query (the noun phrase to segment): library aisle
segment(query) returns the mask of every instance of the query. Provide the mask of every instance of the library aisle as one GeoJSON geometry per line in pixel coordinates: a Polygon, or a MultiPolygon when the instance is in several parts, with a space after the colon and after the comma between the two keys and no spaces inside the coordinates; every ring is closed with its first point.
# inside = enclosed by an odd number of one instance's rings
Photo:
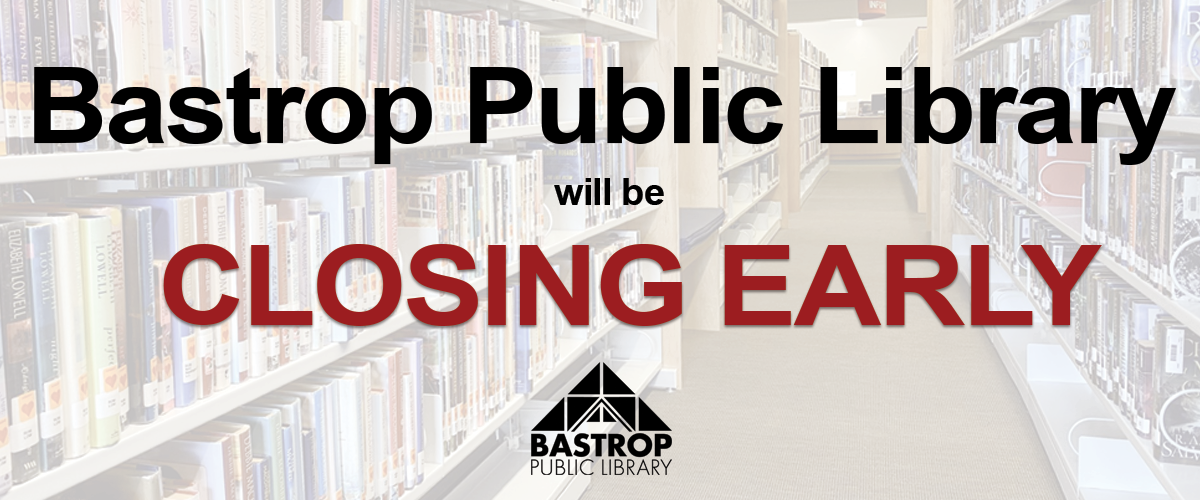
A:
{"type": "MultiPolygon", "coordinates": [[[[594,476],[588,499],[619,498],[674,499],[717,498],[889,498],[1054,499],[1063,497],[1027,410],[983,329],[943,327],[924,302],[909,298],[905,328],[861,326],[852,309],[822,310],[814,326],[684,332],[683,360],[689,379],[686,391],[651,393],[646,400],[673,429],[675,463],[670,475],[653,479],[613,476],[594,476]]],[[[884,319],[885,251],[888,244],[926,244],[928,227],[905,188],[903,166],[896,164],[833,163],[801,209],[770,243],[791,246],[790,261],[766,261],[753,267],[750,274],[787,276],[788,291],[747,293],[747,309],[797,311],[827,245],[847,244],[880,317],[884,319]]],[[[969,312],[969,289],[961,277],[945,293],[957,311],[969,312]]],[[[909,263],[909,277],[934,269],[909,263]]],[[[842,290],[836,278],[830,291],[842,290]]]]}

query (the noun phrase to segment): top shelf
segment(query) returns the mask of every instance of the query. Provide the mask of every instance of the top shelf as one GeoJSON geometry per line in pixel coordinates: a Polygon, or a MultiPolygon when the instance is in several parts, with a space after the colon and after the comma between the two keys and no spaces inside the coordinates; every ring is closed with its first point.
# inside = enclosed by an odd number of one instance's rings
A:
{"type": "MultiPolygon", "coordinates": [[[[430,0],[420,0],[420,6],[448,12],[467,12],[490,9],[508,13],[510,17],[530,22],[542,31],[549,33],[558,33],[581,32],[615,41],[652,41],[657,39],[656,30],[650,29],[619,21],[596,13],[590,12],[579,6],[552,0],[505,0],[500,2],[484,0],[456,0],[452,3],[430,0]]],[[[653,25],[653,14],[646,23],[653,25]]],[[[655,4],[647,2],[647,7],[653,8],[655,4]]]]}
{"type": "MultiPolygon", "coordinates": [[[[142,149],[35,155],[19,155],[0,158],[0,183],[23,183],[86,177],[96,177],[162,170],[246,163],[268,162],[320,156],[371,155],[374,151],[374,137],[363,137],[344,144],[328,144],[314,139],[274,144],[216,144],[192,146],[160,147],[142,149]]],[[[432,133],[416,144],[392,144],[392,152],[471,144],[468,130],[450,132],[432,133]]],[[[542,135],[542,125],[527,125],[514,127],[493,128],[488,131],[488,141],[534,137],[542,135]]],[[[647,117],[626,120],[628,126],[646,125],[647,117]]],[[[560,123],[560,130],[574,130],[576,122],[560,123]]]]}
{"type": "Polygon", "coordinates": [[[966,59],[979,53],[1027,36],[1040,34],[1046,25],[1060,20],[1070,15],[1088,13],[1090,5],[1096,0],[1053,0],[1030,15],[999,29],[983,38],[971,44],[953,57],[957,60],[966,59]]]}
{"type": "Polygon", "coordinates": [[[730,66],[735,66],[765,74],[775,76],[778,74],[778,70],[738,58],[724,55],[717,55],[718,64],[730,66]]]}
{"type": "Polygon", "coordinates": [[[776,29],[770,26],[761,20],[755,17],[749,12],[734,4],[726,0],[717,0],[720,5],[757,25],[761,29],[774,36],[779,37],[776,29]]]}

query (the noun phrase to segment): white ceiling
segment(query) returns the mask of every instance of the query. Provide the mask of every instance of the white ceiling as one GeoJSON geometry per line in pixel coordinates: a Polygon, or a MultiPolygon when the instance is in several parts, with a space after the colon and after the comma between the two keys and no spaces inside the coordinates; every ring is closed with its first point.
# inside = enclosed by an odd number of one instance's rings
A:
{"type": "MultiPolygon", "coordinates": [[[[788,11],[789,23],[796,23],[820,21],[834,19],[850,19],[857,18],[858,0],[788,0],[788,11]]],[[[914,17],[925,17],[927,0],[887,0],[888,6],[887,17],[897,18],[914,17]]]]}

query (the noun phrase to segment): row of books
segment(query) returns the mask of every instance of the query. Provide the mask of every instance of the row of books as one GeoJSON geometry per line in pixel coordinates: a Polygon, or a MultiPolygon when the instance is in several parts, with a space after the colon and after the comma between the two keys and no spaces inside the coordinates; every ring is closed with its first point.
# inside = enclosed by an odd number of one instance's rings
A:
{"type": "MultiPolygon", "coordinates": [[[[467,440],[501,413],[518,395],[533,392],[534,384],[550,375],[559,358],[559,338],[586,339],[613,319],[599,303],[598,276],[600,265],[619,248],[639,242],[637,232],[616,232],[600,237],[589,256],[593,272],[588,277],[592,300],[589,327],[570,327],[562,318],[543,287],[536,290],[538,326],[520,326],[521,288],[515,284],[481,298],[480,312],[461,328],[409,329],[365,348],[270,395],[181,436],[66,493],[62,500],[99,498],[95,494],[142,500],[198,498],[251,500],[345,498],[354,499],[398,498],[424,481],[424,471],[459,452],[467,440]],[[489,309],[501,307],[508,318],[506,326],[485,326],[489,309]]],[[[622,271],[621,296],[629,305],[641,302],[641,276],[637,265],[622,271]]],[[[555,268],[570,287],[570,265],[555,258],[555,268]]]]}
{"type": "Polygon", "coordinates": [[[770,0],[722,0],[722,6],[726,12],[743,13],[748,16],[753,20],[764,25],[772,30],[778,31],[778,25],[775,13],[775,3],[770,0]]]}
{"type": "MultiPolygon", "coordinates": [[[[1200,115],[1200,90],[1196,89],[1198,63],[1192,55],[1192,44],[1197,29],[1192,21],[1198,8],[1185,0],[1156,1],[1118,0],[1099,0],[1091,3],[1089,13],[1068,16],[1048,25],[1039,36],[1029,36],[975,55],[956,64],[956,85],[977,97],[979,88],[1013,87],[1023,91],[1036,87],[1059,87],[1074,95],[1086,87],[1125,87],[1135,89],[1143,111],[1148,109],[1160,88],[1175,88],[1175,94],[1170,113],[1177,115],[1200,115]]],[[[1078,110],[1079,103],[1076,99],[1073,105],[1078,110]]]]}
{"type": "MultiPolygon", "coordinates": [[[[579,88],[596,88],[598,117],[603,117],[607,81],[603,69],[620,65],[618,44],[579,34],[541,36],[527,21],[501,18],[494,9],[462,14],[414,9],[415,0],[290,0],[279,3],[245,2],[237,0],[181,0],[106,2],[71,0],[62,2],[9,2],[0,8],[3,100],[4,155],[116,149],[122,147],[107,136],[107,121],[118,111],[143,105],[137,100],[123,106],[111,103],[112,95],[121,88],[146,86],[158,92],[163,103],[179,87],[204,86],[222,95],[238,73],[249,71],[252,87],[300,87],[306,91],[305,101],[320,88],[335,86],[351,89],[367,102],[368,115],[375,113],[369,97],[377,87],[413,86],[423,91],[433,104],[435,133],[467,129],[469,67],[516,67],[526,71],[538,92],[544,87],[559,88],[561,120],[577,119],[579,88]],[[96,140],[83,144],[34,144],[33,137],[32,72],[38,66],[74,66],[90,69],[101,84],[96,104],[106,122],[96,140]]],[[[490,116],[492,127],[539,124],[541,99],[534,98],[522,112],[490,116]]],[[[284,139],[295,140],[312,138],[305,126],[300,105],[285,110],[284,139]]],[[[349,120],[349,107],[337,100],[323,109],[323,120],[329,130],[341,130],[349,120]]],[[[82,124],[82,113],[53,111],[53,128],[75,128],[82,124]]],[[[266,101],[253,101],[250,111],[252,132],[266,129],[266,101]]],[[[413,123],[410,109],[401,100],[392,111],[393,123],[402,131],[413,123]]],[[[508,83],[493,82],[489,88],[490,99],[507,99],[514,90],[508,83]]],[[[69,82],[59,82],[52,95],[69,96],[80,91],[69,82]]],[[[231,125],[234,106],[211,105],[231,125]]],[[[594,2],[599,6],[613,6],[622,12],[635,10],[626,2],[594,2]]],[[[163,128],[179,122],[173,115],[162,122],[163,128]]],[[[234,142],[230,132],[218,140],[234,142]]],[[[160,145],[136,144],[126,149],[160,145]]],[[[374,134],[371,126],[363,134],[374,134]]]]}
{"type": "Polygon", "coordinates": [[[981,0],[972,2],[963,2],[955,4],[955,31],[953,43],[956,51],[960,51],[987,38],[996,32],[1037,13],[1041,8],[1055,0],[981,0]]]}
{"type": "MultiPolygon", "coordinates": [[[[521,142],[521,148],[542,151],[545,159],[545,191],[543,198],[549,200],[545,204],[550,220],[547,224],[550,231],[574,231],[596,226],[622,217],[636,209],[639,205],[626,205],[617,197],[627,182],[631,185],[638,183],[636,160],[636,145],[630,142],[610,143],[600,137],[594,144],[571,143],[567,144],[554,144],[544,140],[521,142]],[[577,204],[559,203],[555,185],[589,185],[589,179],[609,179],[613,190],[611,196],[610,203],[586,204],[582,200],[577,204]]],[[[645,179],[649,184],[653,183],[653,179],[645,179]]]]}
{"type": "MultiPolygon", "coordinates": [[[[23,436],[11,448],[19,463],[17,483],[93,449],[117,443],[126,425],[153,422],[158,416],[284,366],[331,343],[348,340],[357,333],[321,313],[314,289],[318,266],[331,250],[354,242],[381,247],[400,262],[421,246],[439,242],[464,246],[477,260],[476,277],[487,270],[487,244],[510,245],[506,267],[517,258],[517,245],[539,243],[543,237],[544,152],[556,150],[555,167],[576,177],[602,175],[634,181],[632,144],[545,145],[545,151],[525,146],[526,154],[464,148],[441,159],[406,159],[404,168],[371,168],[368,157],[313,158],[272,163],[147,172],[111,179],[72,181],[70,198],[0,206],[0,219],[10,247],[11,265],[3,271],[5,283],[21,283],[21,288],[6,288],[3,333],[9,392],[36,406],[32,421],[22,404],[8,407],[11,424],[23,436]],[[247,300],[242,300],[234,317],[214,327],[195,327],[171,316],[161,290],[166,262],[181,249],[201,242],[221,246],[237,257],[241,270],[221,274],[209,265],[194,265],[185,273],[183,291],[188,303],[201,310],[211,308],[222,294],[250,298],[251,245],[269,244],[271,310],[314,310],[313,327],[251,327],[247,300]],[[26,288],[40,290],[37,305],[14,293],[26,288]]],[[[379,269],[357,260],[339,271],[338,298],[352,310],[364,310],[378,301],[381,290],[379,269]]],[[[630,208],[618,204],[582,223],[588,227],[618,217],[630,208]]],[[[423,293],[412,283],[407,283],[405,294],[423,293]]]]}
{"type": "MultiPolygon", "coordinates": [[[[730,129],[728,122],[722,121],[720,125],[720,141],[718,145],[720,164],[723,169],[735,167],[746,158],[762,152],[777,149],[779,146],[780,138],[761,144],[752,144],[741,141],[735,137],[730,129]]],[[[756,132],[764,130],[769,122],[776,122],[779,118],[772,115],[758,115],[747,117],[744,121],[747,129],[751,131],[756,132]]]]}
{"type": "MultiPolygon", "coordinates": [[[[398,186],[399,208],[399,225],[397,229],[403,255],[411,255],[421,248],[432,244],[453,244],[465,249],[475,258],[477,270],[460,272],[448,260],[440,260],[434,264],[443,275],[481,276],[493,265],[506,266],[507,262],[489,263],[487,249],[489,245],[519,244],[537,244],[542,233],[543,154],[536,150],[528,153],[494,154],[452,157],[434,160],[404,159],[398,186]]],[[[518,249],[513,245],[506,257],[510,261],[514,260],[518,249]]],[[[409,290],[418,290],[414,282],[409,290]]]]}
{"type": "Polygon", "coordinates": [[[608,97],[608,68],[620,67],[620,44],[616,42],[606,42],[598,37],[589,37],[582,34],[565,34],[561,35],[543,35],[540,40],[541,50],[541,66],[539,70],[544,88],[557,88],[557,119],[561,122],[579,121],[581,107],[590,103],[580,100],[579,88],[595,88],[595,97],[590,104],[594,106],[593,115],[598,121],[607,119],[608,97]]]}
{"type": "Polygon", "coordinates": [[[729,171],[719,179],[718,198],[721,208],[725,209],[728,215],[752,202],[758,197],[775,186],[779,180],[779,168],[777,154],[771,153],[756,159],[741,167],[729,171]]]}
{"type": "MultiPolygon", "coordinates": [[[[492,10],[463,15],[447,13],[434,10],[417,11],[413,28],[412,59],[413,86],[423,91],[433,105],[434,124],[431,130],[435,132],[466,130],[469,125],[469,107],[470,67],[503,66],[522,69],[534,83],[541,81],[540,47],[541,37],[528,23],[516,20],[501,21],[497,12],[492,10]]],[[[520,112],[492,117],[491,126],[514,126],[540,123],[540,100],[534,100],[520,112]]],[[[508,83],[492,82],[488,91],[493,100],[509,99],[516,89],[508,83]]]]}
{"type": "MultiPolygon", "coordinates": [[[[1072,292],[1072,326],[1066,329],[1064,340],[1072,350],[1081,373],[1107,398],[1140,436],[1151,439],[1156,459],[1169,463],[1200,465],[1200,455],[1194,447],[1200,438],[1200,416],[1192,410],[1199,397],[1191,389],[1200,379],[1200,336],[1163,311],[1161,307],[1101,265],[1093,264],[1072,292]]],[[[980,177],[964,169],[958,169],[955,205],[993,249],[1001,264],[1009,269],[1029,303],[1045,317],[1051,316],[1050,292],[1021,249],[1024,244],[1043,245],[1060,272],[1066,269],[1080,244],[1028,209],[1021,200],[1011,198],[980,177]]],[[[993,300],[1004,300],[1002,291],[993,295],[993,300]]]]}
{"type": "MultiPolygon", "coordinates": [[[[328,320],[315,301],[315,270],[331,249],[354,243],[375,245],[399,260],[394,168],[346,169],[278,173],[257,177],[240,187],[180,187],[95,193],[57,202],[5,205],[0,212],[9,245],[10,265],[3,269],[5,282],[4,317],[5,360],[8,392],[30,404],[9,407],[9,423],[23,438],[12,443],[15,481],[21,483],[89,450],[116,444],[128,424],[152,423],[158,416],[295,361],[314,350],[355,336],[354,329],[328,320]],[[166,264],[180,249],[196,244],[218,245],[237,257],[242,269],[222,274],[209,265],[192,265],[184,274],[180,286],[187,303],[201,310],[211,309],[223,293],[244,299],[228,320],[210,327],[194,326],[173,316],[165,306],[162,289],[166,264]],[[251,245],[269,244],[269,296],[271,310],[317,310],[313,327],[251,327],[249,315],[251,245]],[[24,289],[37,289],[38,299],[30,308],[24,289]]],[[[337,296],[349,308],[362,311],[378,300],[381,286],[377,270],[358,261],[339,270],[337,296]]]]}
{"type": "MultiPolygon", "coordinates": [[[[752,87],[760,87],[770,89],[777,89],[776,84],[777,79],[775,75],[767,74],[734,66],[723,66],[720,70],[720,94],[721,109],[728,109],[730,101],[735,94],[744,89],[752,87]]],[[[748,110],[758,109],[765,106],[760,100],[752,100],[747,106],[748,110]]]]}
{"type": "Polygon", "coordinates": [[[998,143],[982,145],[973,138],[955,146],[958,159],[982,171],[1000,184],[1010,188],[1079,229],[1084,242],[1099,244],[1118,262],[1169,297],[1186,302],[1200,302],[1200,259],[1193,244],[1200,235],[1200,216],[1196,210],[1196,202],[1200,197],[1200,171],[1196,165],[1198,150],[1185,142],[1161,142],[1147,162],[1139,165],[1121,165],[1118,155],[1130,151],[1136,144],[1131,138],[1105,137],[1095,145],[1079,143],[1079,130],[1072,130],[1073,143],[1027,144],[1017,136],[1017,123],[1005,120],[998,123],[998,143]]]}
{"type": "MultiPolygon", "coordinates": [[[[805,169],[813,168],[815,161],[823,157],[828,150],[829,146],[820,140],[819,134],[815,134],[805,138],[797,149],[799,156],[799,167],[805,169]]],[[[806,129],[809,130],[817,130],[815,129],[806,129]]]]}
{"type": "Polygon", "coordinates": [[[774,69],[778,67],[777,52],[778,37],[776,33],[765,30],[758,24],[731,10],[726,10],[722,13],[720,30],[721,36],[718,42],[717,53],[729,57],[774,69]]]}

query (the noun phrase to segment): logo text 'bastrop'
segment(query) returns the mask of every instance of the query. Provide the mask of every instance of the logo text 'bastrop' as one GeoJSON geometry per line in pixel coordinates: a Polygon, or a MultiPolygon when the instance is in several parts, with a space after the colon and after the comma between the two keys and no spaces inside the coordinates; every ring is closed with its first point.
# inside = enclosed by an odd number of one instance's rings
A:
{"type": "Polygon", "coordinates": [[[669,427],[606,364],[601,363],[593,369],[532,429],[531,450],[531,474],[554,475],[666,475],[671,461],[658,458],[672,443],[669,427]],[[599,429],[608,430],[619,426],[630,434],[588,431],[599,429]]]}

